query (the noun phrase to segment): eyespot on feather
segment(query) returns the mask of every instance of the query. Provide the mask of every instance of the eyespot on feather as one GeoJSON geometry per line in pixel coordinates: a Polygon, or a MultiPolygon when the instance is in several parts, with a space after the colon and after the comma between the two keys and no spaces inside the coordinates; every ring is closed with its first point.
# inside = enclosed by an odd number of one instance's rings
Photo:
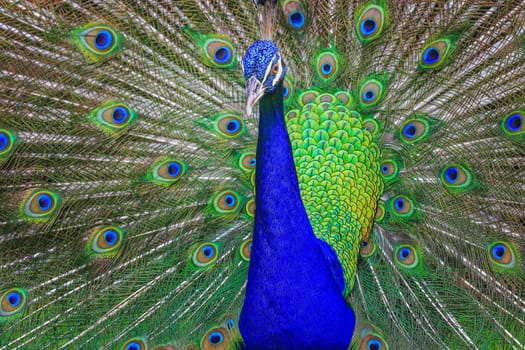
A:
{"type": "Polygon", "coordinates": [[[377,250],[377,244],[371,239],[367,240],[369,241],[361,241],[360,246],[360,253],[361,257],[366,258],[373,256],[377,250]]]}
{"type": "Polygon", "coordinates": [[[236,212],[239,208],[240,199],[238,194],[232,191],[226,190],[228,191],[223,191],[215,195],[213,201],[213,205],[215,210],[219,213],[227,214],[236,212]]]}
{"type": "Polygon", "coordinates": [[[469,170],[465,167],[457,163],[453,163],[443,168],[440,174],[440,179],[442,183],[446,189],[452,192],[457,191],[467,190],[472,188],[474,184],[474,180],[473,176],[469,170]]]}
{"type": "Polygon", "coordinates": [[[380,168],[381,171],[380,174],[383,178],[385,180],[391,181],[397,178],[399,174],[399,167],[397,161],[392,159],[387,159],[382,162],[380,168]]]}
{"type": "Polygon", "coordinates": [[[8,320],[12,316],[20,313],[25,309],[27,302],[27,294],[25,290],[20,288],[11,288],[6,291],[1,295],[0,300],[0,324],[8,320]]]}
{"type": "Polygon", "coordinates": [[[219,250],[218,245],[210,242],[206,242],[198,246],[194,251],[192,255],[192,260],[193,264],[197,267],[202,268],[210,266],[217,261],[219,250]]]}
{"type": "Polygon", "coordinates": [[[255,217],[255,199],[252,198],[246,203],[245,210],[248,215],[253,218],[255,217]]]}
{"type": "Polygon", "coordinates": [[[225,69],[230,69],[235,67],[237,62],[236,57],[236,51],[231,39],[231,38],[225,35],[215,34],[203,34],[196,31],[187,26],[183,26],[182,30],[190,36],[193,41],[197,44],[201,52],[202,62],[206,65],[214,68],[225,69]]]}
{"type": "Polygon", "coordinates": [[[360,110],[365,110],[371,107],[378,105],[382,100],[386,92],[386,75],[382,74],[375,74],[365,79],[359,84],[358,93],[358,102],[360,110]]]}
{"type": "Polygon", "coordinates": [[[223,327],[216,327],[207,331],[201,341],[201,348],[204,350],[226,350],[230,339],[229,332],[223,327]]]}
{"type": "Polygon", "coordinates": [[[331,50],[324,50],[317,56],[316,61],[316,70],[317,74],[325,84],[333,80],[339,75],[341,66],[341,59],[338,53],[333,49],[331,50]]]}
{"type": "Polygon", "coordinates": [[[515,249],[513,245],[503,241],[494,241],[487,247],[487,251],[492,270],[496,272],[506,272],[514,270],[519,268],[518,260],[518,256],[515,249]]]}
{"type": "Polygon", "coordinates": [[[523,110],[516,110],[506,115],[502,120],[500,126],[504,133],[509,136],[513,137],[518,136],[523,136],[525,129],[525,124],[523,120],[525,113],[523,110]]]}
{"type": "Polygon", "coordinates": [[[298,0],[286,0],[282,2],[282,10],[284,15],[285,23],[289,29],[295,32],[300,32],[304,31],[307,27],[308,23],[308,19],[303,2],[298,0]]]}
{"type": "Polygon", "coordinates": [[[380,200],[379,199],[375,215],[375,217],[374,221],[377,222],[381,222],[384,218],[386,214],[386,210],[384,201],[380,200]]]}
{"type": "Polygon", "coordinates": [[[373,135],[371,136],[375,136],[379,133],[380,129],[380,125],[378,121],[372,118],[366,118],[363,122],[363,129],[368,131],[373,135]]]}
{"type": "Polygon", "coordinates": [[[215,120],[215,130],[221,135],[227,138],[235,138],[243,134],[246,130],[245,124],[241,118],[235,115],[231,114],[220,114],[215,120]]]}
{"type": "Polygon", "coordinates": [[[286,75],[284,80],[283,83],[283,97],[285,104],[291,103],[289,102],[292,101],[292,97],[294,94],[294,86],[292,80],[286,75]]]}
{"type": "Polygon", "coordinates": [[[398,195],[391,199],[390,203],[391,209],[394,215],[401,218],[410,218],[414,213],[415,209],[413,201],[407,197],[402,195],[398,195]]]}
{"type": "Polygon", "coordinates": [[[248,239],[244,241],[243,241],[239,249],[239,252],[242,259],[246,261],[250,261],[251,254],[252,240],[253,239],[248,239]]]}
{"type": "Polygon", "coordinates": [[[0,128],[0,163],[1,163],[10,156],[14,150],[16,144],[16,140],[17,140],[16,134],[9,130],[8,129],[0,128]]]}
{"type": "Polygon", "coordinates": [[[128,106],[124,104],[116,102],[108,101],[108,102],[94,109],[91,114],[91,120],[103,131],[111,135],[119,135],[130,127],[136,118],[136,113],[128,106]]]}
{"type": "Polygon", "coordinates": [[[148,171],[148,179],[153,182],[160,185],[170,185],[180,180],[185,173],[187,169],[186,164],[174,158],[170,157],[165,157],[167,158],[162,158],[154,162],[150,167],[148,171]]]}
{"type": "Polygon", "coordinates": [[[369,4],[357,12],[355,23],[355,27],[358,38],[363,44],[374,40],[380,37],[387,25],[388,19],[388,14],[386,8],[382,6],[374,4],[369,4]]]}
{"type": "Polygon", "coordinates": [[[444,38],[433,41],[428,44],[424,46],[420,53],[419,60],[419,67],[423,69],[435,69],[443,67],[447,62],[447,60],[451,53],[453,49],[455,40],[448,38],[444,38]]]}
{"type": "Polygon", "coordinates": [[[407,144],[411,144],[419,142],[424,140],[428,137],[430,130],[430,126],[427,120],[423,118],[410,118],[404,122],[399,130],[401,140],[407,144]]]}
{"type": "Polygon", "coordinates": [[[397,265],[404,268],[408,269],[412,269],[418,266],[419,262],[419,254],[417,250],[410,244],[401,244],[396,247],[394,253],[394,259],[397,265]]]}
{"type": "Polygon", "coordinates": [[[362,350],[384,350],[388,349],[388,347],[385,341],[382,337],[377,334],[373,333],[367,335],[361,340],[359,349],[362,350]]]}
{"type": "Polygon", "coordinates": [[[103,257],[113,257],[118,254],[125,237],[125,232],[120,228],[116,226],[98,226],[87,232],[88,239],[87,248],[88,255],[98,258],[103,257]]]}
{"type": "Polygon", "coordinates": [[[141,337],[138,337],[130,339],[129,340],[125,342],[121,349],[122,350],[147,350],[147,342],[145,338],[141,337]]]}
{"type": "Polygon", "coordinates": [[[317,97],[318,95],[319,97],[319,92],[318,92],[314,90],[307,90],[300,93],[300,95],[298,97],[298,103],[299,103],[301,107],[306,105],[307,104],[314,102],[317,97]]]}
{"type": "Polygon", "coordinates": [[[254,170],[256,166],[256,154],[253,152],[244,152],[239,158],[238,165],[241,169],[245,171],[250,172],[254,170]]]}
{"type": "Polygon", "coordinates": [[[59,195],[51,191],[43,189],[36,189],[29,191],[25,194],[20,206],[21,217],[26,221],[43,222],[47,221],[57,213],[61,203],[61,199],[59,195]]]}
{"type": "Polygon", "coordinates": [[[121,50],[121,44],[122,40],[119,34],[111,26],[104,24],[98,24],[88,24],[84,27],[73,30],[71,33],[73,41],[90,61],[103,61],[104,59],[112,57],[121,50]]]}

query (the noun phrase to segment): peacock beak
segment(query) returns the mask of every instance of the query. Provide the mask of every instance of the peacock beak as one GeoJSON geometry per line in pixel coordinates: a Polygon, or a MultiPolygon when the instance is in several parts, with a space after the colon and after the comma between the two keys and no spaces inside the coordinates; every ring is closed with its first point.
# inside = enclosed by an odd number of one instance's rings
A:
{"type": "Polygon", "coordinates": [[[246,84],[247,98],[246,105],[246,109],[247,115],[251,115],[254,106],[260,98],[265,94],[266,88],[262,84],[256,77],[254,73],[247,81],[246,84]]]}

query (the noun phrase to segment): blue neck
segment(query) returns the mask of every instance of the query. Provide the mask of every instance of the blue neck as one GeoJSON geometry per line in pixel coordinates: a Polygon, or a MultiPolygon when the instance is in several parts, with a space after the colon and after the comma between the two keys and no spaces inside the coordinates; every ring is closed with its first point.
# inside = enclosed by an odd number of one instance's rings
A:
{"type": "Polygon", "coordinates": [[[317,239],[313,232],[301,199],[290,143],[284,119],[282,83],[274,92],[266,95],[261,99],[256,176],[256,214],[247,289],[239,324],[247,349],[348,349],[355,324],[354,315],[342,296],[343,282],[342,270],[332,249],[325,243],[317,239]]]}

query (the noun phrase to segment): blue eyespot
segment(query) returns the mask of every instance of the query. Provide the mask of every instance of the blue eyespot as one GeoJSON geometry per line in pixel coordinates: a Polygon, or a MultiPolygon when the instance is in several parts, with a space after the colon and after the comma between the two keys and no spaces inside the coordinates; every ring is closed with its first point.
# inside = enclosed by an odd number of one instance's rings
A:
{"type": "Polygon", "coordinates": [[[256,164],[256,159],[254,156],[250,161],[250,163],[249,161],[250,166],[255,166],[256,164]]]}
{"type": "Polygon", "coordinates": [[[363,248],[368,246],[368,241],[364,242],[366,241],[361,241],[360,244],[361,248],[362,246],[363,248]]]}
{"type": "Polygon", "coordinates": [[[404,135],[408,138],[413,138],[416,136],[417,130],[416,125],[412,123],[407,123],[409,124],[406,124],[403,130],[404,135]]]}
{"type": "Polygon", "coordinates": [[[324,64],[323,64],[321,69],[322,69],[323,74],[328,75],[333,71],[333,68],[331,64],[326,63],[324,64]]]}
{"type": "Polygon", "coordinates": [[[452,183],[452,184],[456,182],[458,178],[458,169],[455,167],[451,167],[447,169],[445,173],[445,177],[448,183],[452,183]]]}
{"type": "Polygon", "coordinates": [[[402,198],[395,200],[395,207],[398,211],[402,211],[405,205],[405,203],[404,199],[400,199],[402,198]]]}
{"type": "Polygon", "coordinates": [[[135,342],[132,342],[126,346],[126,350],[141,350],[141,348],[140,344],[139,344],[135,342]]]}
{"type": "Polygon", "coordinates": [[[46,193],[38,195],[37,200],[39,209],[43,211],[46,211],[50,209],[53,204],[53,198],[48,194],[44,194],[46,193]]]}
{"type": "Polygon", "coordinates": [[[425,64],[427,64],[431,65],[439,61],[440,57],[440,53],[439,50],[433,47],[430,47],[426,49],[423,55],[423,60],[425,64]]]}
{"type": "Polygon", "coordinates": [[[213,332],[209,334],[208,339],[209,343],[215,345],[223,343],[224,337],[221,332],[213,332]]]}
{"type": "Polygon", "coordinates": [[[167,172],[170,177],[176,177],[180,174],[181,170],[181,165],[177,162],[169,162],[167,166],[167,172]]]}
{"type": "Polygon", "coordinates": [[[377,24],[375,20],[371,19],[367,19],[361,22],[361,31],[364,36],[367,36],[374,33],[377,29],[377,24]]]}
{"type": "Polygon", "coordinates": [[[383,165],[381,168],[382,173],[387,174],[389,171],[389,167],[387,165],[383,165]]]}
{"type": "Polygon", "coordinates": [[[121,124],[125,122],[128,118],[128,116],[129,114],[127,109],[122,107],[116,107],[113,111],[112,115],[112,119],[115,124],[121,124]]]}
{"type": "Polygon", "coordinates": [[[375,97],[375,95],[374,91],[370,90],[366,90],[363,94],[363,99],[367,102],[373,101],[375,97]]]}
{"type": "Polygon", "coordinates": [[[411,250],[408,248],[402,248],[401,250],[400,248],[398,255],[399,253],[399,259],[403,261],[409,258],[411,254],[411,250]]]}
{"type": "Polygon", "coordinates": [[[228,132],[233,133],[237,132],[241,127],[241,125],[238,120],[233,119],[229,121],[226,126],[228,132]]]}
{"type": "Polygon", "coordinates": [[[22,300],[21,296],[19,292],[13,292],[15,291],[8,293],[6,297],[7,300],[10,305],[10,306],[15,307],[19,306],[22,300]]]}
{"type": "Polygon", "coordinates": [[[10,141],[6,133],[0,132],[0,151],[1,151],[8,147],[10,141]]]}
{"type": "Polygon", "coordinates": [[[203,255],[207,258],[211,258],[215,253],[215,251],[214,247],[207,245],[203,247],[202,250],[203,255]]]}
{"type": "Polygon", "coordinates": [[[214,57],[217,63],[222,64],[229,62],[231,58],[232,54],[232,52],[230,48],[226,46],[222,46],[215,51],[214,57]]]}
{"type": "Polygon", "coordinates": [[[234,195],[228,194],[225,198],[225,204],[230,207],[233,207],[235,205],[236,201],[236,199],[234,195]]]}
{"type": "Polygon", "coordinates": [[[104,29],[105,30],[100,30],[97,34],[94,41],[95,47],[100,50],[104,50],[111,46],[114,40],[113,41],[113,36],[109,31],[104,29]]]}
{"type": "Polygon", "coordinates": [[[379,350],[383,347],[382,346],[381,342],[375,339],[372,339],[367,342],[367,350],[379,350]]]}
{"type": "Polygon", "coordinates": [[[504,257],[507,250],[507,248],[502,244],[497,244],[493,246],[491,251],[492,257],[496,260],[500,260],[504,257]]]}
{"type": "Polygon", "coordinates": [[[522,123],[522,116],[519,114],[513,114],[507,118],[506,124],[507,128],[511,131],[518,131],[521,129],[522,123]]]}
{"type": "Polygon", "coordinates": [[[118,240],[118,235],[115,231],[110,229],[111,230],[106,230],[104,233],[104,239],[108,246],[113,246],[118,240]]]}
{"type": "Polygon", "coordinates": [[[304,14],[300,12],[292,12],[289,16],[289,22],[292,26],[293,27],[298,29],[304,26],[305,20],[304,14]]]}
{"type": "Polygon", "coordinates": [[[289,91],[288,87],[284,86],[283,89],[283,97],[286,98],[288,96],[289,92],[289,91]]]}

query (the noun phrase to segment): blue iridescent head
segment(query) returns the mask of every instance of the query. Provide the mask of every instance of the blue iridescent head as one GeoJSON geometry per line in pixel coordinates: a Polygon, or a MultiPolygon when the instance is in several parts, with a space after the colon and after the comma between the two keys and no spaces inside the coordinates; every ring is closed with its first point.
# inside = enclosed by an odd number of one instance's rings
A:
{"type": "Polygon", "coordinates": [[[263,41],[257,41],[249,47],[243,59],[242,64],[245,78],[247,82],[247,113],[251,114],[252,109],[256,102],[267,92],[273,92],[284,79],[287,69],[284,63],[277,47],[272,41],[265,40],[263,41]]]}

